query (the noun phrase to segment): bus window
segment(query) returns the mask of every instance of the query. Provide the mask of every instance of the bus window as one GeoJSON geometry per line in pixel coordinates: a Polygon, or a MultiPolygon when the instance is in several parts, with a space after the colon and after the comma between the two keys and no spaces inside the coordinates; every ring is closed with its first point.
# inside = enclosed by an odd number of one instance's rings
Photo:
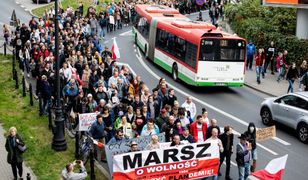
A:
{"type": "Polygon", "coordinates": [[[195,68],[196,66],[196,60],[197,50],[197,46],[191,43],[186,41],[186,47],[187,45],[185,56],[185,63],[189,65],[190,67],[195,68]]]}
{"type": "Polygon", "coordinates": [[[137,17],[137,22],[137,24],[136,22],[137,28],[137,30],[140,31],[138,32],[142,34],[144,38],[148,39],[149,35],[149,24],[146,19],[145,17],[141,17],[140,19],[139,17],[139,21],[137,17]]]}
{"type": "Polygon", "coordinates": [[[242,40],[212,39],[203,39],[201,42],[200,49],[200,53],[199,60],[204,61],[232,61],[243,62],[245,57],[245,42],[242,40]]]}

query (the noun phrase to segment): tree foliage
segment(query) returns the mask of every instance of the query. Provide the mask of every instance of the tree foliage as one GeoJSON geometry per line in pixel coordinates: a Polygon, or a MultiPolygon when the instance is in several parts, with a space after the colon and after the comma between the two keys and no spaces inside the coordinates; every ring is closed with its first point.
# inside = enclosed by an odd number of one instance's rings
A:
{"type": "Polygon", "coordinates": [[[295,35],[296,29],[296,9],[288,8],[267,7],[260,5],[260,0],[242,0],[242,4],[229,4],[226,6],[225,13],[233,30],[240,36],[253,41],[258,48],[266,47],[272,39],[276,44],[279,51],[288,50],[290,60],[299,63],[304,59],[308,59],[308,40],[302,40],[298,39],[295,35]]]}

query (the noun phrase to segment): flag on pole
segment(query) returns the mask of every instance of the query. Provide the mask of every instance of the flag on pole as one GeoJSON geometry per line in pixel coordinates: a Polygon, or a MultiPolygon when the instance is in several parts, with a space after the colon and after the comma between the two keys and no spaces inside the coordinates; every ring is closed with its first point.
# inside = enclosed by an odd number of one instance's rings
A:
{"type": "Polygon", "coordinates": [[[285,156],[271,160],[267,165],[265,168],[265,169],[257,171],[251,174],[253,176],[259,179],[260,180],[281,180],[283,172],[285,168],[288,155],[285,155],[285,156]]]}
{"type": "Polygon", "coordinates": [[[112,59],[115,60],[119,58],[120,58],[120,52],[116,42],[116,40],[114,37],[112,48],[112,59]]]}

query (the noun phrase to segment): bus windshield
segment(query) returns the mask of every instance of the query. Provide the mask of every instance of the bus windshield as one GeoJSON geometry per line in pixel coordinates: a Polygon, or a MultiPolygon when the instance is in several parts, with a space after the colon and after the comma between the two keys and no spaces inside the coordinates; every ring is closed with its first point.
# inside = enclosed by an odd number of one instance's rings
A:
{"type": "Polygon", "coordinates": [[[202,61],[225,61],[240,62],[244,62],[245,58],[245,55],[246,45],[244,40],[224,39],[219,39],[210,38],[206,39],[201,39],[199,60],[202,61]]]}

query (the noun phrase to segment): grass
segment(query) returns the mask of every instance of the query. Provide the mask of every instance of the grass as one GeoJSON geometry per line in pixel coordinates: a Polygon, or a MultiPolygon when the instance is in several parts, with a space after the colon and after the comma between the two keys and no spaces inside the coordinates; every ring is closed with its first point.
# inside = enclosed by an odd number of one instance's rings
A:
{"type": "MultiPolygon", "coordinates": [[[[51,147],[52,134],[48,127],[48,121],[47,117],[40,117],[38,111],[38,105],[35,101],[33,108],[29,104],[29,96],[23,98],[21,94],[21,84],[19,89],[15,90],[14,81],[12,80],[11,69],[12,65],[10,60],[12,56],[6,56],[0,55],[0,80],[0,122],[6,131],[12,126],[15,126],[26,144],[28,149],[24,156],[27,166],[31,167],[38,179],[46,180],[55,179],[60,179],[60,174],[62,170],[68,162],[72,162],[74,159],[74,141],[68,137],[66,137],[68,147],[66,151],[62,152],[55,152],[51,147]]],[[[96,179],[108,179],[95,168],[96,172],[96,179]]],[[[89,173],[90,168],[86,167],[89,173]]]]}
{"type": "MultiPolygon", "coordinates": [[[[79,2],[83,3],[84,7],[84,15],[87,11],[88,7],[92,5],[92,0],[62,0],[62,8],[66,9],[69,6],[73,7],[76,10],[78,8],[79,4],[79,2]]],[[[46,9],[48,9],[48,10],[52,7],[54,7],[54,3],[51,3],[47,5],[39,8],[33,9],[32,12],[35,16],[40,17],[42,17],[46,9]]],[[[102,6],[100,5],[105,4],[107,4],[111,2],[111,0],[99,0],[99,2],[100,2],[98,6],[96,6],[97,11],[99,11],[102,6]]]]}

